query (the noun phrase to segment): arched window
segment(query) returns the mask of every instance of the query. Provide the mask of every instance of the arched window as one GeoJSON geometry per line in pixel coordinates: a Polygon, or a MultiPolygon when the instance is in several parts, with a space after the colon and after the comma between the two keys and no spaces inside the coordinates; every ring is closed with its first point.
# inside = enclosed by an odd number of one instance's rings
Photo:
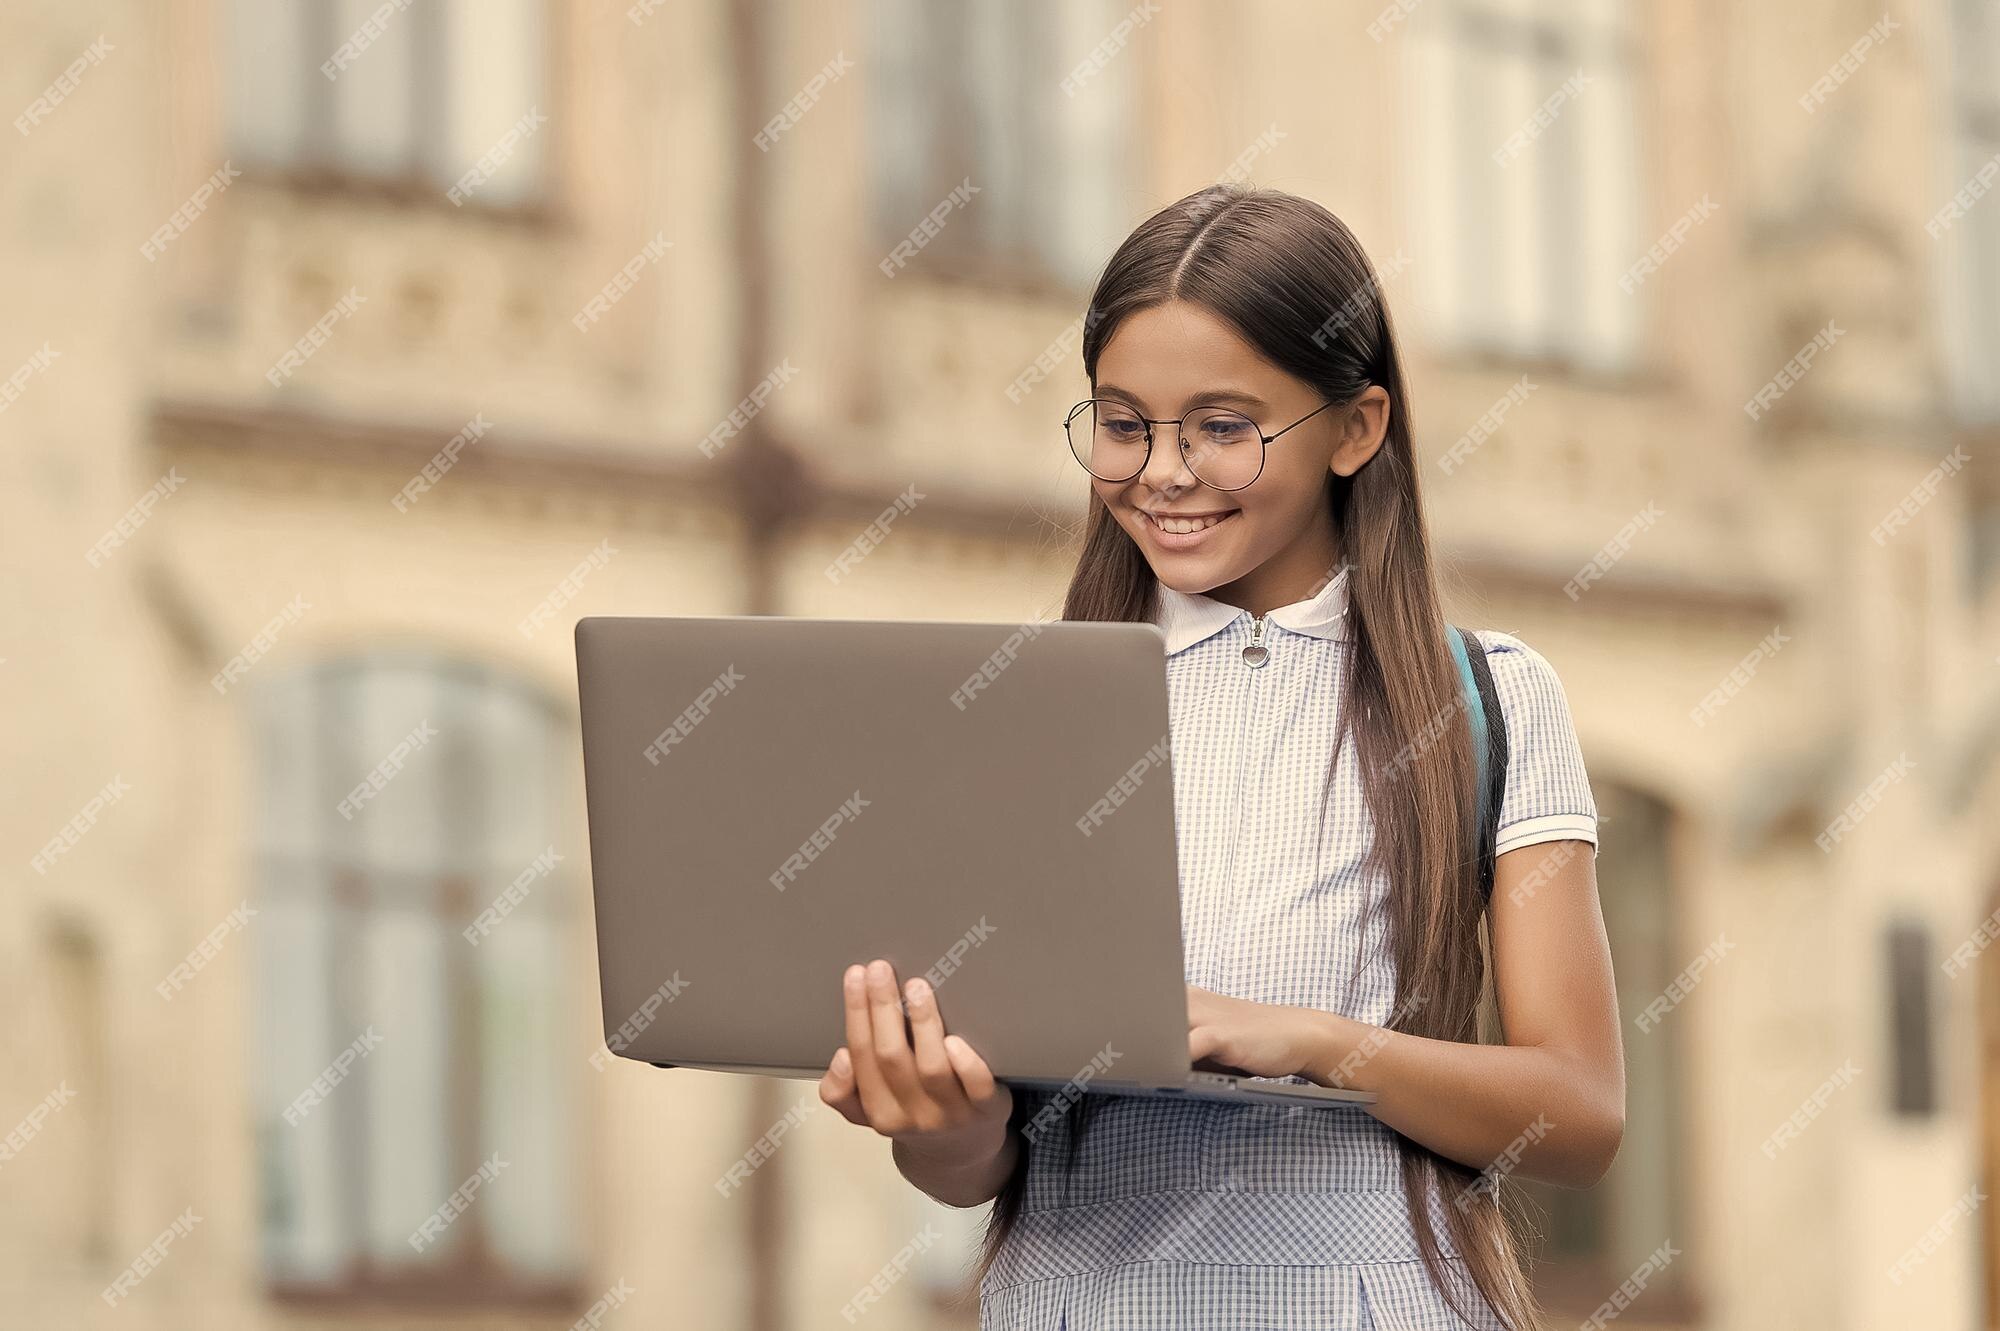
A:
{"type": "Polygon", "coordinates": [[[262,1265],[274,1290],[295,1295],[452,1290],[485,1300],[567,1295],[579,1268],[576,1107],[579,1015],[569,974],[581,865],[573,824],[574,730],[545,699],[482,668],[415,655],[372,655],[311,666],[263,685],[254,699],[254,852],[257,1021],[253,1089],[259,1148],[262,1265]]]}
{"type": "MultiPolygon", "coordinates": [[[[1618,1157],[1602,1183],[1582,1191],[1524,1183],[1529,1209],[1546,1234],[1535,1278],[1545,1300],[1556,1310],[1594,1308],[1663,1243],[1682,1241],[1687,1213],[1683,1042],[1688,1013],[1658,1007],[1679,975],[1718,940],[1683,937],[1676,925],[1671,809],[1653,796],[1613,784],[1594,787],[1603,834],[1595,870],[1614,967],[1626,1065],[1626,1127],[1618,1157]]],[[[1663,1317],[1687,1300],[1689,1268],[1678,1259],[1650,1278],[1649,1304],[1663,1317]]],[[[1697,986],[1686,1000],[1698,1004],[1705,997],[1697,986]]],[[[1739,964],[1723,955],[1713,965],[1739,964]]]]}

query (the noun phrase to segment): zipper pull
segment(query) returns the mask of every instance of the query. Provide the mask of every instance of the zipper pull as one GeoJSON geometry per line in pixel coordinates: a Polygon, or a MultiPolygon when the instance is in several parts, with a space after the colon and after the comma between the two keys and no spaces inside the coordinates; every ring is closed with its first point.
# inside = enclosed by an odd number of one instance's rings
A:
{"type": "Polygon", "coordinates": [[[1242,660],[1252,668],[1262,667],[1268,660],[1269,652],[1262,642],[1264,630],[1265,616],[1254,617],[1250,644],[1242,650],[1242,660]]]}

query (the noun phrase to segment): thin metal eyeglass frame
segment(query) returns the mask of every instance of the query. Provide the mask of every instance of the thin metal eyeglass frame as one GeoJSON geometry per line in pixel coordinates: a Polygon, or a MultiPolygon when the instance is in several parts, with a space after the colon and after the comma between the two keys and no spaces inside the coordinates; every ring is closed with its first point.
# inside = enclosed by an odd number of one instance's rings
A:
{"type": "MultiPolygon", "coordinates": [[[[1146,450],[1137,469],[1123,478],[1100,476],[1079,458],[1079,463],[1093,478],[1113,484],[1122,484],[1142,474],[1149,461],[1154,442],[1154,426],[1173,424],[1176,428],[1176,438],[1184,463],[1205,487],[1226,493],[1247,488],[1259,479],[1268,457],[1269,445],[1284,434],[1337,403],[1329,400],[1318,408],[1272,434],[1261,434],[1261,427],[1245,413],[1232,408],[1209,404],[1192,408],[1181,417],[1156,420],[1133,413],[1146,428],[1146,450]],[[1216,487],[1198,475],[1188,460],[1184,424],[1189,417],[1201,411],[1226,411],[1242,417],[1260,431],[1260,454],[1258,470],[1249,481],[1234,487],[1216,487]]],[[[1064,436],[1069,440],[1069,427],[1078,414],[1100,402],[1129,408],[1129,404],[1110,399],[1086,399],[1073,406],[1063,419],[1064,436]]],[[[1075,458],[1073,441],[1069,449],[1075,458]]]]}

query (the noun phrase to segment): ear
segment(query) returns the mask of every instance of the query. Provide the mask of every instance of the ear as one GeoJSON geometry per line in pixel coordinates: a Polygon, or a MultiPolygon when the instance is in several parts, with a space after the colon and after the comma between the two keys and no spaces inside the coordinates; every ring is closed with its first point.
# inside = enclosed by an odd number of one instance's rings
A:
{"type": "Polygon", "coordinates": [[[1390,397],[1381,385],[1371,385],[1350,405],[1341,411],[1337,426],[1341,434],[1329,462],[1331,472],[1344,477],[1353,475],[1375,455],[1384,440],[1392,409],[1390,397]]]}

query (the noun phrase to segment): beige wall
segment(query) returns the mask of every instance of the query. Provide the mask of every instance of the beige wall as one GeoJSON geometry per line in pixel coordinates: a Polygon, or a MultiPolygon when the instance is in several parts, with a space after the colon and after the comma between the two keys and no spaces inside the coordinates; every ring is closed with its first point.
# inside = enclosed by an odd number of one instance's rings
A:
{"type": "MultiPolygon", "coordinates": [[[[726,614],[744,609],[748,574],[722,468],[695,448],[738,399],[732,348],[745,315],[731,263],[730,179],[754,153],[732,124],[728,13],[720,3],[664,7],[636,28],[617,9],[567,5],[552,128],[563,154],[552,220],[491,219],[241,180],[155,265],[136,246],[222,160],[212,5],[36,1],[0,15],[0,108],[26,106],[101,30],[117,48],[33,134],[0,139],[0,377],[47,342],[62,354],[0,417],[0,725],[10,797],[0,804],[10,910],[0,911],[0,1133],[63,1082],[78,1094],[0,1173],[0,1327],[565,1326],[582,1310],[507,1319],[483,1312],[308,1314],[273,1306],[261,1291],[248,1083],[253,927],[169,1005],[152,986],[246,895],[250,760],[242,693],[218,699],[208,677],[295,595],[312,606],[250,680],[353,649],[410,642],[496,665],[570,706],[569,635],[556,625],[525,641],[514,625],[587,550],[608,539],[618,552],[565,614],[726,614]],[[205,1221],[126,1308],[106,1310],[95,1294],[183,1206],[205,1221]],[[275,356],[350,286],[369,302],[282,391],[262,379],[275,356]],[[656,232],[674,245],[602,325],[580,336],[568,316],[656,232]],[[495,431],[407,515],[387,499],[476,411],[495,431]],[[122,774],[132,790],[45,876],[28,860],[104,783],[122,774]],[[82,554],[169,467],[187,481],[101,569],[82,554]]],[[[1888,1268],[1978,1177],[1984,1117],[1976,1054],[2000,1014],[1977,1011],[1974,979],[1933,973],[1942,1107],[1921,1121],[1890,1115],[1884,925],[1907,915],[1930,926],[1941,958],[1978,925],[2000,880],[2000,762],[1967,746],[2000,734],[2000,594],[1966,600],[1967,510],[1993,489],[1976,464],[1884,547],[1867,533],[1959,441],[1985,465],[1993,436],[1960,429],[1941,408],[1935,249],[1921,225],[1957,184],[1938,170],[1945,5],[1928,3],[1819,117],[1793,99],[1876,15],[1791,5],[1645,7],[1644,216],[1633,257],[1706,190],[1722,207],[1647,291],[1649,354],[1615,381],[1455,355],[1430,341],[1414,287],[1391,281],[1428,450],[1440,453],[1525,372],[1538,389],[1460,473],[1424,476],[1459,620],[1518,632],[1561,671],[1594,777],[1648,791],[1672,806],[1675,943],[1685,961],[1722,936],[1737,948],[1668,1021],[1685,1055],[1683,1258],[1700,1327],[1979,1325],[1978,1227],[1968,1221],[1899,1287],[1888,1268]],[[1742,401],[1827,317],[1854,330],[1768,424],[1747,424],[1742,401]],[[1648,500],[1671,515],[1578,605],[1561,585],[1648,500]],[[1901,751],[1918,766],[1830,856],[1813,837],[1901,751]],[[1775,1162],[1759,1144],[1847,1058],[1864,1074],[1775,1162]],[[1706,727],[1687,714],[1774,625],[1793,641],[1706,727]]],[[[1083,387],[1074,359],[1017,403],[1005,390],[1079,314],[1085,294],[881,275],[866,212],[866,64],[835,86],[768,161],[773,353],[798,367],[765,422],[802,449],[833,493],[778,554],[781,608],[799,615],[1023,619],[1056,613],[1082,493],[1055,424],[1083,387]],[[928,497],[854,573],[834,583],[824,568],[909,485],[928,497]]],[[[1143,66],[1132,150],[1145,164],[1130,221],[1210,179],[1274,123],[1286,131],[1249,175],[1334,206],[1382,258],[1409,232],[1403,63],[1354,16],[1306,6],[1168,6],[1124,57],[1143,66]],[[1224,60],[1253,74],[1241,100],[1186,96],[1185,73],[1224,60]]],[[[759,1131],[740,1078],[586,1065],[597,1031],[590,941],[578,928],[572,988],[595,1292],[625,1277],[639,1292],[609,1325],[740,1326],[749,1268],[747,1203],[711,1187],[759,1131]]],[[[780,1155],[791,1325],[824,1326],[920,1222],[880,1143],[817,1114],[780,1155]]],[[[838,52],[865,50],[859,4],[776,6],[767,17],[774,107],[838,52]]],[[[865,1323],[883,1331],[935,1322],[911,1281],[865,1323]]]]}

